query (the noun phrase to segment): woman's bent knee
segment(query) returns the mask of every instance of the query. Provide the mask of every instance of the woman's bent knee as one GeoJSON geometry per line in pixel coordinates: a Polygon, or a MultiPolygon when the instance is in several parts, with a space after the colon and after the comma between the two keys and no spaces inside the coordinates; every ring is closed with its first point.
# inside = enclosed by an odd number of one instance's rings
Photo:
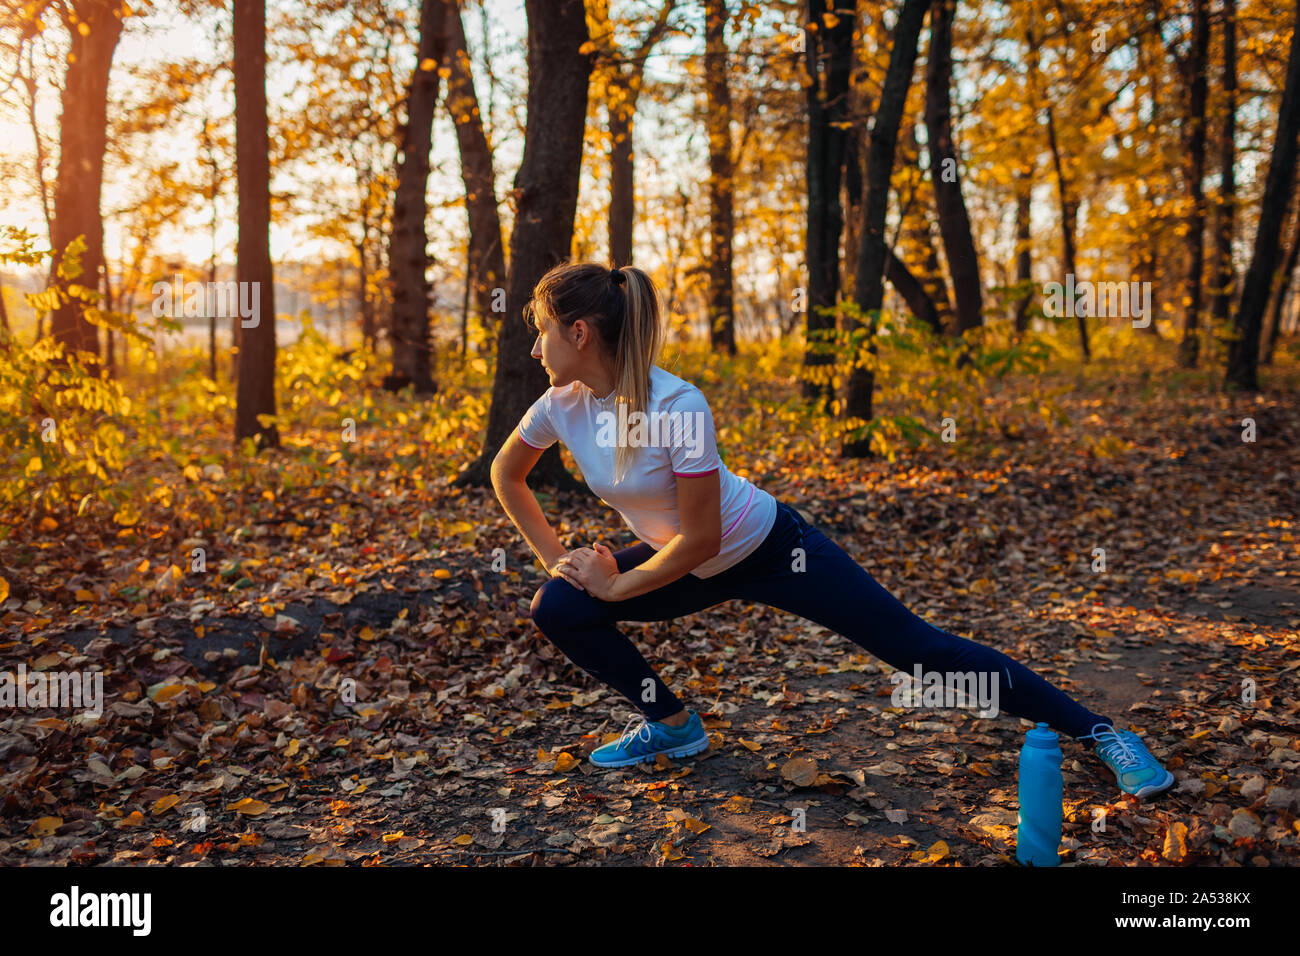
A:
{"type": "Polygon", "coordinates": [[[584,622],[589,615],[589,596],[562,577],[553,577],[541,585],[534,594],[530,606],[530,617],[543,633],[551,637],[584,622]]]}

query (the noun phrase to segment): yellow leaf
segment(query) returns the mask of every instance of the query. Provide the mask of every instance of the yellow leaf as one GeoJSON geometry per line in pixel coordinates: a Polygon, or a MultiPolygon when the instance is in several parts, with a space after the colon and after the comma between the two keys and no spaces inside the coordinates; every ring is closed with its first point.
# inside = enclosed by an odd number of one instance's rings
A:
{"type": "Polygon", "coordinates": [[[452,840],[453,843],[462,846],[466,846],[473,843],[473,836],[469,834],[462,834],[452,840]]]}
{"type": "Polygon", "coordinates": [[[382,839],[384,843],[392,843],[401,840],[404,836],[404,831],[399,831],[382,835],[382,839]]]}
{"type": "Polygon", "coordinates": [[[1170,824],[1166,833],[1162,854],[1165,860],[1175,863],[1183,862],[1187,854],[1186,837],[1188,829],[1184,823],[1176,821],[1170,824]]]}
{"type": "Polygon", "coordinates": [[[234,810],[240,814],[249,815],[259,815],[267,811],[270,807],[267,803],[250,798],[244,798],[236,802],[227,806],[226,810],[234,810]]]}
{"type": "Polygon", "coordinates": [[[736,795],[732,797],[723,805],[722,809],[732,813],[745,813],[750,811],[753,802],[751,798],[736,795]]]}
{"type": "Polygon", "coordinates": [[[0,576],[0,604],[3,604],[8,598],[10,590],[10,586],[7,580],[0,576]]]}
{"type": "Polygon", "coordinates": [[[51,532],[57,530],[58,524],[56,520],[49,516],[44,516],[39,523],[39,529],[44,532],[51,532]]]}
{"type": "Polygon", "coordinates": [[[934,863],[948,856],[949,854],[949,846],[941,839],[925,850],[918,850],[912,853],[911,857],[914,861],[926,863],[934,863]]]}
{"type": "Polygon", "coordinates": [[[53,835],[63,824],[63,819],[59,817],[47,816],[39,818],[30,825],[28,832],[37,837],[44,837],[53,835]]]}
{"type": "Polygon", "coordinates": [[[85,589],[78,589],[74,595],[74,599],[79,602],[91,602],[95,601],[96,597],[94,593],[85,589]]]}
{"type": "Polygon", "coordinates": [[[670,822],[682,824],[693,833],[701,833],[710,828],[710,825],[691,816],[681,809],[674,808],[667,813],[666,817],[670,822]]]}
{"type": "Polygon", "coordinates": [[[451,571],[440,568],[433,571],[433,576],[437,579],[449,579],[451,576],[451,571]]]}
{"type": "Polygon", "coordinates": [[[296,739],[291,740],[284,752],[284,756],[289,757],[293,757],[299,752],[301,740],[294,738],[296,739]]]}
{"type": "Polygon", "coordinates": [[[154,804],[152,810],[153,815],[157,816],[162,814],[177,804],[180,799],[178,795],[168,795],[157,800],[154,804]]]}
{"type": "Polygon", "coordinates": [[[419,65],[419,71],[426,72],[433,70],[437,67],[437,63],[435,59],[429,58],[424,58],[419,65]]]}
{"type": "Polygon", "coordinates": [[[42,460],[38,457],[32,457],[27,464],[25,471],[26,476],[30,477],[41,471],[43,467],[42,460]]]}
{"type": "Polygon", "coordinates": [[[187,690],[184,684],[169,684],[161,688],[153,695],[152,699],[158,703],[163,703],[177,696],[187,690]]]}
{"type": "Polygon", "coordinates": [[[359,636],[361,640],[369,642],[376,640],[376,634],[373,629],[368,626],[363,626],[360,632],[359,636]]]}
{"type": "Polygon", "coordinates": [[[553,769],[557,772],[568,772],[579,765],[579,761],[570,754],[566,752],[561,752],[558,756],[553,769]]]}

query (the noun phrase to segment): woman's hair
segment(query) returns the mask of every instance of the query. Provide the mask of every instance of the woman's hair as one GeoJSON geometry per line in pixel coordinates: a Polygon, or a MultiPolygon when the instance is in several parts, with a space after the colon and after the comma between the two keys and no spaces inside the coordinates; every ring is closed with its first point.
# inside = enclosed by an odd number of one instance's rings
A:
{"type": "MultiPolygon", "coordinates": [[[[616,404],[626,404],[629,420],[632,412],[646,412],[650,393],[650,372],[663,345],[662,310],[656,287],[645,272],[630,265],[614,270],[593,262],[563,262],[553,267],[540,279],[523,311],[523,318],[530,328],[538,329],[537,321],[555,321],[570,328],[578,319],[585,319],[594,327],[614,367],[616,404]]],[[[616,446],[615,481],[620,481],[635,451],[626,441],[616,446]]]]}

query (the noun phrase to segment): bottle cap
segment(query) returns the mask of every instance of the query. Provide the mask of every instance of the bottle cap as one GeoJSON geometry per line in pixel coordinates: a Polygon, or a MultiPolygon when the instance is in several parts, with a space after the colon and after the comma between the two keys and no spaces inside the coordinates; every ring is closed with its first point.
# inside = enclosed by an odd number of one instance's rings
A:
{"type": "Polygon", "coordinates": [[[1026,746],[1044,749],[1060,748],[1058,734],[1049,728],[1045,722],[1038,722],[1033,730],[1027,731],[1025,742],[1026,746]]]}

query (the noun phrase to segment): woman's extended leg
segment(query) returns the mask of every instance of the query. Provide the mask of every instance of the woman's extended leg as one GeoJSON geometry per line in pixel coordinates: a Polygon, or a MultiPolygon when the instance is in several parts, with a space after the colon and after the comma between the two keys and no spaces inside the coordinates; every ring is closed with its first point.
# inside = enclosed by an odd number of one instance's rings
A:
{"type": "MultiPolygon", "coordinates": [[[[646,594],[618,602],[605,602],[575,587],[564,578],[554,577],[542,584],[533,597],[529,613],[539,628],[572,662],[593,677],[622,694],[648,719],[657,722],[682,710],[684,706],[650,666],[628,637],[612,625],[614,621],[653,621],[673,619],[720,603],[729,597],[713,579],[701,579],[690,574],[646,594]]],[[[644,542],[614,553],[620,572],[636,567],[657,552],[644,542]]]]}
{"type": "Polygon", "coordinates": [[[989,674],[988,680],[996,680],[998,710],[1050,726],[1076,739],[1091,734],[1096,725],[1112,723],[1108,718],[1093,713],[1023,665],[996,650],[946,632],[921,619],[890,594],[834,542],[789,509],[799,527],[778,523],[787,538],[778,556],[737,584],[736,592],[741,598],[795,613],[843,635],[887,663],[910,674],[918,663],[925,672],[989,674]],[[794,547],[803,547],[807,567],[802,571],[792,570],[794,547]]]}

